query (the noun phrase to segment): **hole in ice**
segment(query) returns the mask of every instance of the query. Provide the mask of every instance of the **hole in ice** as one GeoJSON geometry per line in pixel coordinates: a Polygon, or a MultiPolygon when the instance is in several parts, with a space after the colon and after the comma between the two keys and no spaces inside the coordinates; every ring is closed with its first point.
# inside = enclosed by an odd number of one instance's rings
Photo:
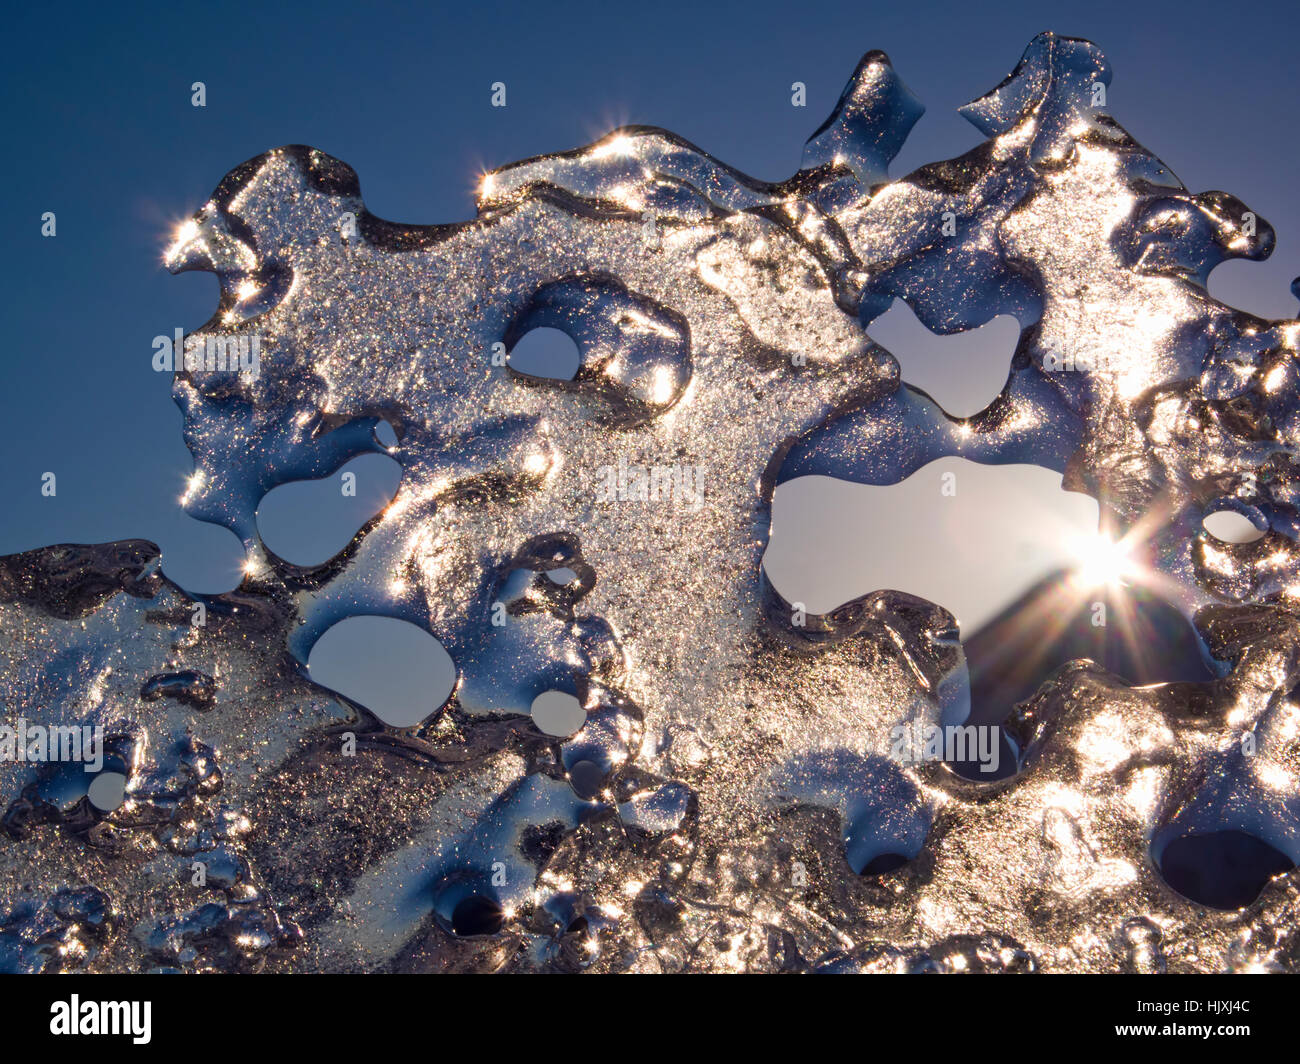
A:
{"type": "MultiPolygon", "coordinates": [[[[1032,696],[1049,676],[1069,661],[1087,657],[1133,684],[1212,679],[1193,628],[1176,608],[1142,585],[1142,567],[1123,544],[1113,543],[1098,531],[1098,505],[1090,496],[1062,490],[1060,474],[1030,465],[984,466],[953,456],[932,462],[895,486],[860,485],[816,475],[783,483],[775,490],[771,540],[763,561],[768,577],[786,601],[803,603],[809,615],[824,614],[871,591],[894,589],[941,605],[956,617],[969,675],[970,724],[1001,724],[1015,704],[1032,696]],[[956,494],[942,494],[946,482],[956,494]]],[[[1015,773],[1017,755],[1002,735],[996,773],[985,773],[976,762],[951,764],[957,773],[986,781],[1015,773]]]]}
{"type": "Polygon", "coordinates": [[[418,725],[443,706],[454,690],[457,674],[453,661],[436,637],[409,622],[393,617],[363,615],[345,618],[324,632],[312,647],[308,657],[308,673],[313,681],[363,706],[390,727],[407,728],[418,725]]]}
{"type": "Polygon", "coordinates": [[[860,869],[855,869],[861,876],[875,876],[884,875],[903,867],[914,858],[895,853],[883,853],[874,857],[860,869]]]}
{"type": "Polygon", "coordinates": [[[968,417],[984,409],[999,395],[1006,383],[1021,330],[1019,322],[1011,315],[999,315],[979,328],[947,335],[936,334],[925,326],[904,301],[896,299],[888,311],[870,323],[867,330],[869,337],[889,351],[900,363],[902,380],[927,393],[950,415],[968,417]]]}
{"type": "Polygon", "coordinates": [[[581,364],[581,356],[576,343],[567,333],[555,328],[541,326],[530,330],[519,339],[509,353],[508,362],[510,368],[516,372],[530,377],[555,380],[570,381],[576,377],[581,364]]]}
{"type": "Polygon", "coordinates": [[[1243,544],[1256,541],[1265,535],[1266,530],[1259,528],[1244,514],[1228,509],[1223,509],[1207,514],[1203,521],[1204,530],[1217,541],[1233,544],[1243,544]]]}
{"type": "Polygon", "coordinates": [[[912,594],[941,605],[954,615],[964,632],[973,632],[1050,575],[1079,567],[1083,546],[1098,539],[1098,505],[1090,496],[1062,490],[1060,473],[1032,465],[985,466],[955,456],[936,460],[894,486],[861,485],[822,476],[801,477],[778,486],[774,495],[771,539],[764,558],[766,572],[787,602],[803,602],[809,614],[824,614],[865,593],[888,589],[912,594]]]}
{"type": "Polygon", "coordinates": [[[96,775],[89,785],[87,792],[87,796],[91,804],[101,811],[110,812],[121,806],[124,800],[127,778],[123,773],[112,771],[102,771],[96,775]]]}
{"type": "Polygon", "coordinates": [[[607,772],[605,768],[590,760],[582,760],[573,764],[568,771],[570,782],[575,792],[582,798],[591,799],[599,793],[604,783],[607,772]]]}
{"type": "Polygon", "coordinates": [[[1216,909],[1235,910],[1250,904],[1257,898],[1270,879],[1294,868],[1295,864],[1287,855],[1252,835],[1235,829],[1202,834],[1186,834],[1169,841],[1156,861],[1160,872],[1173,889],[1190,900],[1216,909]]]}
{"type": "Polygon", "coordinates": [[[460,936],[492,935],[500,931],[504,923],[504,914],[499,904],[491,898],[481,895],[470,895],[461,900],[454,908],[451,919],[453,933],[460,936]]]}
{"type": "Polygon", "coordinates": [[[435,889],[433,909],[434,917],[443,929],[458,936],[494,935],[504,926],[505,914],[502,905],[487,882],[487,877],[470,870],[455,871],[435,889]]]}
{"type": "Polygon", "coordinates": [[[342,551],[365,524],[391,502],[401,482],[402,466],[392,458],[378,454],[363,454],[349,461],[332,474],[320,479],[295,481],[277,486],[264,496],[256,514],[258,531],[266,547],[277,556],[294,565],[309,567],[322,565],[342,551]]]}
{"type": "Polygon", "coordinates": [[[559,737],[567,737],[577,732],[586,721],[586,714],[580,702],[574,695],[556,690],[551,690],[542,693],[535,698],[531,706],[531,717],[538,728],[547,735],[559,737]]]}
{"type": "Polygon", "coordinates": [[[388,421],[382,420],[375,425],[373,430],[373,434],[377,442],[387,448],[392,448],[397,446],[399,441],[396,431],[388,421]]]}

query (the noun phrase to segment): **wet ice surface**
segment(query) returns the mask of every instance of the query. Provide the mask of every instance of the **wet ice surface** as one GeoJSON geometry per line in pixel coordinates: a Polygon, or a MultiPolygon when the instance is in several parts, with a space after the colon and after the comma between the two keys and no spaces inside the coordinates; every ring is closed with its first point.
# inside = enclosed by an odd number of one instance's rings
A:
{"type": "Polygon", "coordinates": [[[1218,261],[1269,254],[1273,231],[1231,195],[1191,193],[1108,114],[1109,66],[1091,43],[1040,35],[1002,85],[963,111],[989,139],[966,155],[888,183],[885,170],[922,109],[880,52],[867,55],[789,182],[757,183],[661,129],[626,128],[585,149],[508,166],[484,178],[475,222],[411,227],[368,215],[349,167],[307,147],[275,150],[233,170],[167,253],[170,268],[214,270],[224,293],[215,317],[189,340],[259,340],[257,375],[193,368],[174,380],[196,469],[183,505],[246,543],[247,577],[235,593],[195,600],[161,577],[151,544],[51,548],[1,560],[5,712],[38,722],[102,724],[123,800],[107,811],[92,802],[82,765],[4,764],[0,779],[7,842],[0,851],[0,959],[18,970],[1198,970],[1296,968],[1297,890],[1290,868],[1300,853],[1300,628],[1296,618],[1296,321],[1265,322],[1211,300],[1204,281],[1218,261]],[[954,459],[1038,466],[1098,501],[1106,536],[1089,549],[1089,580],[1040,586],[968,640],[942,607],[886,586],[816,614],[761,575],[774,489],[811,475],[882,487],[954,459]],[[353,616],[396,618],[434,635],[457,665],[456,690],[414,723],[310,683],[304,668],[317,639],[353,616]],[[278,558],[258,536],[258,504],[278,485],[330,476],[359,455],[389,453],[403,466],[396,498],[323,566],[278,558]],[[1010,315],[1022,328],[1003,391],[986,409],[959,419],[901,380],[898,361],[868,331],[898,298],[934,333],[958,333],[1010,315]],[[897,727],[960,723],[976,689],[1002,707],[1014,776],[973,781],[942,762],[899,760],[897,727]],[[565,332],[577,347],[577,372],[538,374],[523,357],[541,329],[565,332]],[[1202,519],[1228,509],[1265,534],[1246,544],[1209,535],[1202,519]],[[1205,885],[1205,862],[1231,860],[1237,880],[1205,885]],[[1167,675],[1144,657],[1153,646],[1170,647],[1167,675]]]}

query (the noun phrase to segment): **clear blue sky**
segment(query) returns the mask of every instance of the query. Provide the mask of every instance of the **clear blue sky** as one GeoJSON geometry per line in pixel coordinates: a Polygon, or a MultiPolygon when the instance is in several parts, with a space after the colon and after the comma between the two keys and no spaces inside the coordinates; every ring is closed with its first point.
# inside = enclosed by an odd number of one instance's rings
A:
{"type": "Polygon", "coordinates": [[[1300,14],[1294,0],[1247,2],[923,3],[575,4],[309,4],[58,5],[7,11],[0,76],[8,162],[3,174],[3,283],[6,343],[3,355],[0,554],[58,542],[148,537],[191,568],[230,534],[196,527],[176,506],[190,463],[167,376],[150,370],[153,336],[202,324],[216,304],[216,279],[202,273],[170,277],[159,257],[171,227],[202,203],[229,168],[273,146],[308,142],[353,165],[371,211],[396,220],[438,223],[472,216],[471,186],[483,168],[589,141],[619,123],[663,125],[754,176],[778,180],[796,170],[803,142],[827,114],[863,51],[883,48],[928,109],[894,167],[894,175],[966,150],[980,139],[954,109],[1002,80],[1034,33],[1048,29],[1097,41],[1115,68],[1109,109],[1130,132],[1164,159],[1194,192],[1217,187],[1236,194],[1276,226],[1280,245],[1268,264],[1230,263],[1216,272],[1210,289],[1222,299],[1272,318],[1295,313],[1289,283],[1300,271],[1295,60],[1300,14]],[[490,84],[508,83],[508,107],[490,107],[490,84]],[[790,106],[791,82],[807,84],[807,109],[790,106]],[[206,82],[207,107],[190,106],[192,82],[206,82]],[[59,475],[55,499],[39,493],[44,471],[59,475]],[[57,212],[57,237],[41,238],[44,211],[57,212]]]}

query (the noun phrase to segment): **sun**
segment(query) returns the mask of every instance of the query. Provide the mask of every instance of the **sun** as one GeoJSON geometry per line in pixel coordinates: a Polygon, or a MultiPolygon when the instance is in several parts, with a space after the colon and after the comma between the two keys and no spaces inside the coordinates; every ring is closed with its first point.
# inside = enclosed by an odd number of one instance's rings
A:
{"type": "Polygon", "coordinates": [[[1128,582],[1136,574],[1137,566],[1131,557],[1129,548],[1124,541],[1115,542],[1101,532],[1078,541],[1074,550],[1077,564],[1071,575],[1072,582],[1081,589],[1090,589],[1106,586],[1117,586],[1128,582]]]}

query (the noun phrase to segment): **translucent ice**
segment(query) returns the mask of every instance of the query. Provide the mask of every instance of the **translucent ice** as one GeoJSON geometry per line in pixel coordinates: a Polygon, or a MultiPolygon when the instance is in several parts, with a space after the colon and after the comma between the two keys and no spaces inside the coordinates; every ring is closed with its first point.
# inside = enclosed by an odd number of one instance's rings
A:
{"type": "MultiPolygon", "coordinates": [[[[1192,194],[1108,114],[1109,67],[1094,44],[1044,33],[999,87],[962,111],[988,139],[963,156],[885,180],[920,107],[881,52],[868,53],[789,181],[756,182],[662,129],[627,127],[586,148],[506,166],[482,179],[477,219],[458,225],[399,225],[368,213],[354,171],[311,147],[277,148],[234,169],[167,251],[170,268],[214,271],[223,296],[173,385],[195,464],[186,510],[233,530],[248,550],[247,578],[235,593],[196,600],[161,578],[148,544],[49,549],[0,560],[6,708],[37,720],[112,724],[124,781],[121,806],[105,812],[24,765],[0,770],[11,841],[0,853],[1,955],[32,968],[33,940],[71,938],[60,910],[73,871],[122,913],[85,950],[95,968],[770,970],[1186,970],[1296,967],[1297,886],[1291,869],[1300,853],[1296,478],[1298,321],[1263,321],[1212,300],[1204,282],[1219,261],[1267,256],[1275,239],[1268,224],[1227,193],[1192,194]],[[934,603],[882,587],[817,614],[783,598],[761,572],[774,488],[811,475],[894,486],[937,458],[1041,466],[1096,501],[1118,575],[1160,598],[1193,630],[1205,678],[1139,686],[1087,659],[1039,672],[1032,653],[1011,670],[1031,687],[1003,706],[1014,777],[971,781],[948,761],[897,757],[899,728],[945,736],[964,724],[972,683],[953,617],[934,603]],[[305,677],[311,648],[337,623],[364,614],[405,621],[436,637],[457,665],[456,689],[417,720],[387,718],[339,683],[340,700],[305,677]],[[275,555],[258,535],[257,506],[278,485],[328,476],[365,453],[388,453],[403,466],[397,496],[325,564],[303,567],[275,555]],[[1011,316],[1021,330],[1000,395],[966,418],[903,382],[898,363],[866,330],[898,300],[941,335],[1011,316]],[[1207,916],[1187,864],[1235,833],[1259,845],[1244,891],[1207,916]],[[567,333],[576,352],[567,372],[539,373],[524,356],[540,329],[567,333]],[[1201,522],[1230,510],[1263,534],[1252,542],[1210,535],[1201,522]],[[548,728],[534,707],[561,695],[585,715],[548,728]],[[257,344],[257,372],[204,357],[257,344]],[[34,911],[18,895],[33,876],[48,900],[34,911]],[[195,889],[191,864],[217,869],[195,889]]],[[[999,645],[1052,637],[1050,597],[1006,619],[999,645]]],[[[1103,622],[1121,641],[1141,630],[1120,605],[1103,622]]]]}

